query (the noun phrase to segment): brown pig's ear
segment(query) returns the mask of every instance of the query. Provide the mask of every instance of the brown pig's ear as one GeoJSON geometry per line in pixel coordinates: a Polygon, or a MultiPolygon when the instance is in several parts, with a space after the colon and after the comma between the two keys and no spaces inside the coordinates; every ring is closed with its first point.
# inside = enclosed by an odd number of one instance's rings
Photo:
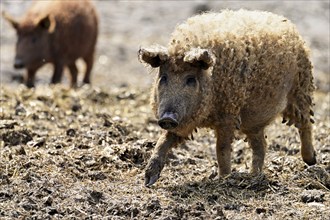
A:
{"type": "Polygon", "coordinates": [[[49,33],[53,33],[55,29],[56,25],[56,21],[54,17],[51,15],[47,15],[43,17],[37,21],[37,26],[48,31],[49,33]]]}
{"type": "Polygon", "coordinates": [[[12,26],[17,30],[19,26],[19,22],[17,21],[11,16],[4,11],[2,11],[2,16],[10,23],[11,23],[12,26]]]}
{"type": "Polygon", "coordinates": [[[167,48],[166,48],[162,46],[157,45],[147,48],[141,48],[138,53],[138,55],[140,62],[144,62],[150,65],[154,68],[158,67],[168,59],[168,55],[167,48]]]}
{"type": "Polygon", "coordinates": [[[208,50],[199,48],[194,48],[189,51],[185,53],[184,59],[184,63],[185,62],[192,64],[192,65],[205,70],[214,65],[215,63],[215,57],[213,53],[208,50]]]}

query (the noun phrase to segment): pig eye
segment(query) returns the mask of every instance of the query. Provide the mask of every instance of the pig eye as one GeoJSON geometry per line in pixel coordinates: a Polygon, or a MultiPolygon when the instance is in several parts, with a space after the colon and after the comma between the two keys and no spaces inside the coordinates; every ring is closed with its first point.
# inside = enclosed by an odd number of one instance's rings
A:
{"type": "Polygon", "coordinates": [[[167,76],[164,75],[160,77],[159,84],[161,85],[166,83],[167,81],[167,76]]]}
{"type": "Polygon", "coordinates": [[[186,81],[186,85],[188,86],[192,86],[192,87],[196,86],[197,82],[195,77],[188,77],[186,81]]]}

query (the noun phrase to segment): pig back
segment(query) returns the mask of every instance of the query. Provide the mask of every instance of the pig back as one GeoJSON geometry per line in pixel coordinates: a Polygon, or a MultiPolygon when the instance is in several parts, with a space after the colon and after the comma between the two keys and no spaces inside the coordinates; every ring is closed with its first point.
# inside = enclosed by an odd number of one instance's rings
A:
{"type": "Polygon", "coordinates": [[[88,57],[93,54],[96,42],[98,29],[98,20],[96,11],[92,3],[87,0],[82,0],[78,1],[54,1],[50,2],[47,8],[42,4],[46,14],[47,13],[55,18],[56,24],[54,32],[50,36],[50,51],[53,61],[62,60],[63,64],[71,63],[77,59],[83,57],[88,57]]]}

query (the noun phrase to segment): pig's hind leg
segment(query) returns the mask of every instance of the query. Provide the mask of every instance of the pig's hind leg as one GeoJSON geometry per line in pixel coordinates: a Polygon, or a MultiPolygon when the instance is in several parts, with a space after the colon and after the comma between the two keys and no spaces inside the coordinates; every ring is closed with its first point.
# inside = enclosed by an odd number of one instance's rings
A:
{"type": "Polygon", "coordinates": [[[291,94],[289,94],[288,103],[286,108],[283,112],[283,123],[287,123],[287,125],[294,125],[298,128],[301,142],[301,155],[305,163],[309,165],[313,165],[316,164],[316,154],[313,146],[312,139],[312,125],[313,119],[310,117],[313,116],[313,111],[311,110],[312,106],[312,100],[310,95],[302,94],[301,89],[296,89],[298,90],[293,90],[291,94]]]}
{"type": "Polygon", "coordinates": [[[249,144],[252,149],[253,153],[252,160],[252,167],[251,172],[252,174],[256,174],[262,172],[262,169],[264,164],[264,160],[266,152],[266,141],[264,135],[264,128],[262,128],[257,131],[258,132],[248,133],[247,135],[247,139],[249,144]]]}
{"type": "Polygon", "coordinates": [[[305,163],[309,165],[314,165],[316,162],[316,154],[312,142],[312,128],[310,114],[314,114],[311,109],[311,104],[310,98],[305,100],[301,99],[299,100],[300,97],[296,98],[293,94],[289,99],[288,104],[286,108],[283,113],[283,123],[287,123],[289,126],[293,124],[298,128],[301,142],[301,155],[305,163]]]}
{"type": "Polygon", "coordinates": [[[312,110],[313,105],[312,94],[315,89],[313,82],[312,65],[308,58],[308,55],[306,51],[302,49],[298,55],[298,73],[296,76],[295,82],[293,86],[288,95],[288,100],[286,108],[283,112],[283,122],[287,122],[287,125],[293,125],[298,128],[301,142],[301,154],[303,159],[305,163],[309,165],[313,165],[317,162],[316,159],[316,154],[312,142],[312,127],[313,119],[310,117],[314,114],[312,110]]]}
{"type": "Polygon", "coordinates": [[[77,86],[77,82],[78,70],[76,65],[74,61],[73,63],[69,64],[68,67],[70,71],[71,77],[71,87],[75,87],[77,86]]]}
{"type": "Polygon", "coordinates": [[[316,164],[316,155],[312,142],[312,127],[310,122],[305,123],[307,124],[303,124],[303,125],[300,129],[299,127],[299,131],[301,142],[301,154],[303,159],[305,163],[309,165],[313,165],[316,164]]]}
{"type": "Polygon", "coordinates": [[[90,78],[91,71],[93,67],[94,59],[94,53],[91,53],[87,56],[83,57],[84,62],[85,60],[86,66],[85,74],[84,76],[83,83],[90,84],[91,81],[90,78]]]}

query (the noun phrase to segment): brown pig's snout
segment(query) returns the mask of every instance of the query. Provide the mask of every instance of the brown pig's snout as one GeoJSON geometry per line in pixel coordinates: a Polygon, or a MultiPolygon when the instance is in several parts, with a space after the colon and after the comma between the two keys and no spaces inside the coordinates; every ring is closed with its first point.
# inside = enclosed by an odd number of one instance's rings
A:
{"type": "Polygon", "coordinates": [[[167,130],[173,129],[177,127],[179,123],[178,122],[178,118],[176,113],[170,112],[165,112],[158,121],[159,126],[164,129],[167,130]]]}
{"type": "Polygon", "coordinates": [[[24,68],[25,65],[24,64],[23,60],[18,58],[15,58],[14,63],[14,68],[19,69],[24,68]]]}

